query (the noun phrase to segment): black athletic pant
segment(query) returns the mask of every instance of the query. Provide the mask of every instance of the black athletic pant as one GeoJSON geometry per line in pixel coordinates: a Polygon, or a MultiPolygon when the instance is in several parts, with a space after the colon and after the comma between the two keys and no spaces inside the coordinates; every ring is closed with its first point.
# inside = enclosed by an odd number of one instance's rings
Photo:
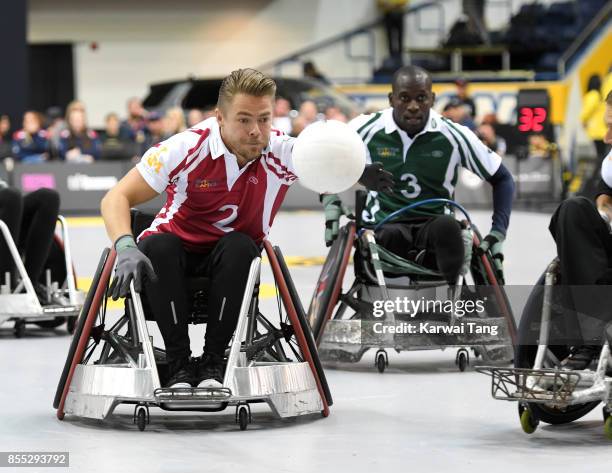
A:
{"type": "Polygon", "coordinates": [[[251,238],[241,232],[231,232],[221,238],[209,254],[190,253],[185,250],[179,237],[173,234],[156,234],[148,236],[138,243],[139,249],[150,258],[158,278],[158,283],[145,282],[145,295],[164,340],[168,361],[174,361],[191,355],[188,331],[188,321],[189,309],[185,281],[187,277],[201,276],[210,278],[210,285],[208,289],[208,321],[206,331],[204,348],[206,353],[222,355],[235,330],[247,280],[249,269],[254,258],[260,255],[260,250],[251,238]]]}
{"type": "Polygon", "coordinates": [[[426,255],[423,264],[427,267],[436,268],[442,273],[449,284],[454,284],[463,264],[464,248],[460,226],[453,216],[443,215],[438,217],[417,220],[405,223],[391,223],[383,225],[375,234],[377,243],[397,255],[410,260],[414,260],[414,256],[422,250],[426,250],[426,255]]]}
{"type": "MultiPolygon", "coordinates": [[[[42,274],[52,243],[59,210],[60,200],[59,195],[56,191],[49,189],[40,189],[24,196],[16,189],[6,188],[0,190],[0,219],[6,223],[15,242],[20,252],[24,257],[24,264],[26,271],[33,283],[39,280],[42,274]]],[[[0,279],[3,285],[5,273],[14,271],[14,263],[4,238],[0,238],[0,279]]]]}
{"type": "Polygon", "coordinates": [[[603,140],[595,140],[593,141],[596,151],[596,159],[590,176],[586,180],[579,194],[590,199],[594,199],[598,190],[598,184],[601,178],[601,168],[603,160],[605,159],[608,153],[609,146],[603,140]]]}
{"type": "MultiPolygon", "coordinates": [[[[612,264],[612,237],[607,226],[599,214],[594,203],[585,197],[573,197],[561,203],[551,218],[549,229],[556,243],[561,266],[561,282],[564,288],[564,294],[571,310],[603,321],[612,320],[612,296],[608,281],[612,264]]],[[[581,333],[591,335],[591,328],[582,324],[581,333]]],[[[574,331],[579,328],[570,328],[573,321],[567,321],[568,330],[574,331]]],[[[594,336],[600,335],[596,330],[594,336]]]]}

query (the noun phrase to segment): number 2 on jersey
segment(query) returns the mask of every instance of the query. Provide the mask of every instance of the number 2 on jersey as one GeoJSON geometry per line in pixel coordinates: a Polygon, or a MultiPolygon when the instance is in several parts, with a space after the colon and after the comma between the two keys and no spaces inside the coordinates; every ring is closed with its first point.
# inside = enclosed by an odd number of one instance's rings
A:
{"type": "Polygon", "coordinates": [[[238,205],[233,205],[229,204],[223,206],[219,208],[219,212],[223,212],[227,210],[231,210],[231,214],[227,217],[220,220],[212,224],[224,232],[228,233],[229,232],[234,231],[234,227],[227,226],[234,221],[235,221],[238,215],[238,205]]]}

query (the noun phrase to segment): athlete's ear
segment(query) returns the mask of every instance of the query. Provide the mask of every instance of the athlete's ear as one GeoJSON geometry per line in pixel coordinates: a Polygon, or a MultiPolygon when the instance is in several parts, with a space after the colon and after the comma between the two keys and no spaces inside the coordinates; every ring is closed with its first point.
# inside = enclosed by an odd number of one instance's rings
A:
{"type": "Polygon", "coordinates": [[[432,104],[434,104],[436,99],[436,95],[435,92],[432,91],[431,94],[431,100],[432,104]]]}
{"type": "Polygon", "coordinates": [[[392,108],[393,107],[393,103],[392,99],[393,97],[393,93],[391,92],[388,94],[389,104],[392,108]]]}
{"type": "Polygon", "coordinates": [[[218,124],[221,126],[223,122],[223,115],[219,107],[215,108],[215,114],[218,124]]]}

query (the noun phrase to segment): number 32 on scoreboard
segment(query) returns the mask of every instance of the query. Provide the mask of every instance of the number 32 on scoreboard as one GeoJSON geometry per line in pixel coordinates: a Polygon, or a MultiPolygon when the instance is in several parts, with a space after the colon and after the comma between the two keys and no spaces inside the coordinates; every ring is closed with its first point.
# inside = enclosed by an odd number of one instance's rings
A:
{"type": "Polygon", "coordinates": [[[519,111],[519,124],[518,129],[522,132],[542,132],[544,129],[543,123],[547,120],[547,110],[543,107],[521,107],[519,111]]]}

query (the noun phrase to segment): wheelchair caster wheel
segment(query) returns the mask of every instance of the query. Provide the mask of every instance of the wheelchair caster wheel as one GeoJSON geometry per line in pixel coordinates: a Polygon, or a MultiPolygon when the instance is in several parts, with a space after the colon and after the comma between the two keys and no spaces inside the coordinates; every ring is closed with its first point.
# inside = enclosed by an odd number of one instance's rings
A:
{"type": "Polygon", "coordinates": [[[24,321],[16,321],[14,327],[14,336],[17,338],[22,338],[25,333],[26,325],[24,321]]]}
{"type": "Polygon", "coordinates": [[[466,349],[460,349],[457,353],[455,362],[461,372],[464,372],[469,364],[469,355],[466,349]]]}
{"type": "Polygon", "coordinates": [[[240,430],[245,431],[252,420],[251,415],[249,404],[237,405],[236,416],[236,422],[239,424],[240,430]]]}
{"type": "Polygon", "coordinates": [[[605,435],[608,440],[612,440],[612,417],[608,416],[604,424],[604,431],[605,435]]]}
{"type": "Polygon", "coordinates": [[[77,317],[67,317],[66,325],[67,327],[67,331],[70,335],[74,334],[74,333],[76,326],[77,317]]]}
{"type": "Polygon", "coordinates": [[[382,374],[388,366],[388,357],[386,351],[381,349],[377,351],[375,358],[375,364],[377,368],[378,372],[382,374]]]}
{"type": "Polygon", "coordinates": [[[140,431],[145,431],[146,426],[149,422],[149,416],[148,407],[145,405],[139,405],[135,407],[134,418],[134,423],[136,423],[140,431]]]}
{"type": "Polygon", "coordinates": [[[523,407],[519,406],[520,417],[520,421],[522,429],[525,433],[530,434],[535,432],[539,423],[539,419],[536,418],[528,407],[523,407]]]}

